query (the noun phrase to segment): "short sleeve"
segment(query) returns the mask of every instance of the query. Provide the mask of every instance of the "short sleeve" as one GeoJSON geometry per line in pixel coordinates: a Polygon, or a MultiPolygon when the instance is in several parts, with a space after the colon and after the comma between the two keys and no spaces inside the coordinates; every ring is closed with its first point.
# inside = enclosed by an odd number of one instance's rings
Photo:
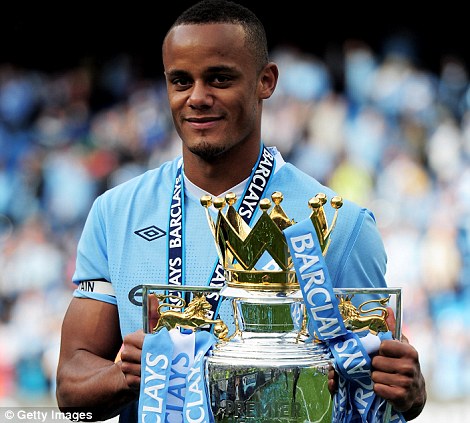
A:
{"type": "Polygon", "coordinates": [[[92,280],[103,280],[110,281],[108,261],[106,233],[106,228],[102,210],[102,197],[100,196],[94,202],[88,216],[85,224],[77,247],[76,268],[72,279],[74,283],[78,285],[81,281],[92,280]]]}

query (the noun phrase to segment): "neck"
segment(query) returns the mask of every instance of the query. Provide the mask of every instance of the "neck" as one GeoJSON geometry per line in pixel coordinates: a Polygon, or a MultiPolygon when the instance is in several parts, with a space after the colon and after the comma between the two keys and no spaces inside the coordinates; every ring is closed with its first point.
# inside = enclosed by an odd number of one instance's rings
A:
{"type": "Polygon", "coordinates": [[[208,162],[196,155],[184,149],[183,154],[185,176],[194,184],[205,191],[216,195],[220,195],[249,177],[258,158],[259,152],[259,145],[255,145],[256,148],[244,149],[239,153],[233,149],[214,160],[208,162]]]}

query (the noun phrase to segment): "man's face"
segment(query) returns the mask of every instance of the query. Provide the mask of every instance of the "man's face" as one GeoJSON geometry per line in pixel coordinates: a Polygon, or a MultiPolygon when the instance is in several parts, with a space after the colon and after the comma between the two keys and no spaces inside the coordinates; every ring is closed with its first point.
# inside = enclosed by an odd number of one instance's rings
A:
{"type": "Polygon", "coordinates": [[[243,29],[240,25],[226,24],[206,24],[204,25],[184,25],[175,27],[168,36],[163,46],[163,61],[166,77],[168,96],[176,130],[183,141],[183,148],[208,161],[238,145],[252,142],[258,144],[260,140],[260,130],[261,108],[263,95],[261,79],[257,64],[249,50],[245,46],[245,37],[243,29]]]}

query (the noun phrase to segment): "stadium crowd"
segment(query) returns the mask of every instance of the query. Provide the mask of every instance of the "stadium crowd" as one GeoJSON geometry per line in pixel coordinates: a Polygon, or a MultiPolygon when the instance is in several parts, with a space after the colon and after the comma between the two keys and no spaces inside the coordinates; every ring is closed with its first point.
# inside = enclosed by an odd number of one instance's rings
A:
{"type": "MultiPolygon", "coordinates": [[[[265,103],[263,130],[266,145],[276,145],[286,159],[346,196],[373,210],[385,242],[389,260],[387,278],[389,285],[403,287],[403,330],[419,351],[430,397],[441,402],[470,399],[470,147],[470,85],[467,65],[458,57],[444,56],[438,73],[419,65],[406,38],[390,44],[379,54],[362,41],[348,39],[343,48],[339,68],[334,69],[322,58],[288,46],[277,46],[272,52],[272,59],[280,65],[280,81],[275,95],[265,103]]],[[[145,77],[130,55],[120,55],[101,63],[86,62],[64,71],[54,73],[22,68],[6,62],[0,66],[0,404],[54,404],[54,383],[62,318],[75,285],[71,284],[77,241],[92,201],[98,194],[180,153],[180,142],[170,121],[163,76],[145,77]]]]}

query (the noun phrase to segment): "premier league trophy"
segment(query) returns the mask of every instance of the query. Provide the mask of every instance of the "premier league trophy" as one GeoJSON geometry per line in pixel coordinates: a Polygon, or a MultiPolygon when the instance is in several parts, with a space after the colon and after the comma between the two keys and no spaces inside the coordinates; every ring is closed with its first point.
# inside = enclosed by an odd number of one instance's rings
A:
{"type": "MultiPolygon", "coordinates": [[[[273,422],[277,421],[294,422],[331,422],[331,396],[327,387],[327,374],[331,358],[325,345],[318,342],[306,342],[309,337],[301,294],[286,241],[282,231],[293,223],[281,209],[282,193],[273,193],[274,206],[269,214],[271,203],[267,198],[260,201],[262,215],[251,230],[233,208],[236,198],[230,195],[223,199],[213,199],[213,205],[219,210],[217,222],[213,223],[208,212],[208,217],[226,274],[226,284],[220,295],[232,303],[235,325],[234,333],[217,344],[206,361],[212,410],[216,421],[225,422],[273,422]],[[261,270],[254,267],[264,254],[269,255],[277,265],[275,270],[261,270]],[[221,213],[225,205],[229,207],[226,213],[221,213]]],[[[207,208],[211,206],[212,199],[205,197],[200,202],[207,208]]],[[[320,221],[325,215],[318,213],[316,222],[320,227],[327,221],[320,221]]],[[[326,237],[324,247],[325,251],[330,237],[322,227],[322,236],[326,237]]],[[[334,204],[338,209],[341,205],[340,199],[335,199],[334,204]]]]}
{"type": "MultiPolygon", "coordinates": [[[[226,281],[222,288],[185,286],[175,289],[181,291],[154,295],[153,300],[157,299],[159,315],[151,321],[148,317],[153,306],[148,293],[155,292],[155,288],[144,286],[144,329],[149,332],[178,327],[195,330],[211,328],[218,340],[205,356],[205,373],[208,402],[213,417],[206,421],[242,423],[247,422],[265,423],[282,422],[297,423],[314,422],[321,423],[343,421],[339,414],[343,406],[342,399],[333,399],[327,387],[329,366],[351,351],[334,350],[330,341],[339,333],[347,334],[366,329],[375,334],[389,331],[386,323],[387,305],[395,309],[397,316],[397,331],[400,330],[401,305],[399,289],[328,289],[322,285],[326,278],[318,264],[324,264],[323,257],[327,252],[342,203],[341,197],[331,198],[330,205],[334,210],[333,220],[328,224],[324,207],[327,202],[326,196],[320,193],[308,202],[311,212],[308,222],[314,232],[320,258],[301,249],[310,243],[301,230],[289,231],[299,225],[286,215],[281,206],[283,195],[276,191],[270,198],[260,200],[261,216],[251,229],[233,207],[237,199],[231,193],[223,199],[205,196],[201,198],[225,273],[226,281]],[[204,310],[209,309],[206,297],[216,294],[229,303],[233,309],[234,324],[230,334],[228,322],[208,317],[204,310]],[[356,295],[371,298],[356,308],[350,300],[356,295]],[[213,205],[218,211],[217,221],[213,222],[209,209],[213,205]],[[320,298],[325,300],[321,306],[317,303],[320,298]],[[259,263],[270,264],[258,268],[259,263]]],[[[390,421],[390,408],[376,412],[386,416],[376,421],[390,421]]],[[[367,389],[367,379],[359,379],[360,389],[367,389]]],[[[174,289],[161,285],[159,289],[174,289]]]]}

